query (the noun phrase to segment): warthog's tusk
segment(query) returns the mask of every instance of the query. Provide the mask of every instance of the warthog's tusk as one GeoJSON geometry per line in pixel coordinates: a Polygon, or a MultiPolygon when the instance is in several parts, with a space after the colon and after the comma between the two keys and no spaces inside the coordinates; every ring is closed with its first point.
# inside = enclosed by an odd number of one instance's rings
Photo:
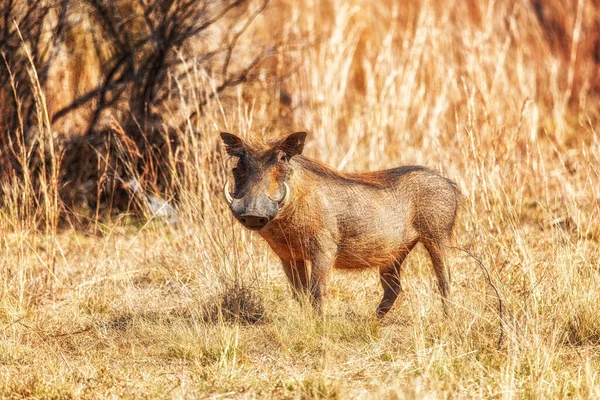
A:
{"type": "Polygon", "coordinates": [[[278,200],[279,205],[282,206],[287,202],[289,195],[290,190],[288,184],[284,182],[284,186],[285,192],[281,200],[278,200]]]}
{"type": "Polygon", "coordinates": [[[230,205],[233,203],[233,199],[230,194],[228,189],[229,185],[229,180],[227,180],[225,184],[223,189],[223,193],[228,204],[230,205]]]}

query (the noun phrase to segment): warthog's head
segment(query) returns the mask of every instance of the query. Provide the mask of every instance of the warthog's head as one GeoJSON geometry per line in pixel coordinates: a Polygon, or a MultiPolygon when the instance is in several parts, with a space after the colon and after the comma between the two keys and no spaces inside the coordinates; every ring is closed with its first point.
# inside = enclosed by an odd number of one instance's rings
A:
{"type": "Polygon", "coordinates": [[[291,173],[290,159],[302,152],[307,132],[297,132],[292,134],[264,149],[253,147],[235,135],[223,132],[221,135],[228,154],[239,159],[233,171],[235,183],[231,194],[229,180],[224,187],[224,194],[234,216],[247,228],[253,230],[260,230],[276,217],[279,212],[286,204],[290,197],[290,188],[287,182],[291,173]]]}

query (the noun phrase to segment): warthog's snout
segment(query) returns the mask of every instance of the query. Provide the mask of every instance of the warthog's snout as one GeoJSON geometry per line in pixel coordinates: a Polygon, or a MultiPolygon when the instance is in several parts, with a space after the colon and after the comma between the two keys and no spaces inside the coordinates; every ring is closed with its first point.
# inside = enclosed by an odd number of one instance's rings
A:
{"type": "Polygon", "coordinates": [[[265,196],[258,196],[252,197],[248,196],[241,199],[234,199],[231,204],[230,208],[235,218],[245,227],[251,230],[259,230],[267,226],[277,214],[278,210],[278,203],[269,199],[265,196]]]}
{"type": "Polygon", "coordinates": [[[270,222],[270,218],[265,215],[249,214],[245,214],[238,217],[237,218],[246,228],[254,230],[258,230],[263,228],[270,222]]]}
{"type": "Polygon", "coordinates": [[[229,191],[229,181],[227,181],[223,189],[224,195],[235,218],[247,228],[253,230],[259,230],[267,226],[277,215],[281,207],[283,207],[289,197],[289,186],[284,182],[281,186],[283,189],[283,193],[280,198],[273,199],[266,189],[264,193],[261,193],[260,188],[266,185],[258,185],[246,190],[245,194],[238,198],[234,198],[229,191]]]}

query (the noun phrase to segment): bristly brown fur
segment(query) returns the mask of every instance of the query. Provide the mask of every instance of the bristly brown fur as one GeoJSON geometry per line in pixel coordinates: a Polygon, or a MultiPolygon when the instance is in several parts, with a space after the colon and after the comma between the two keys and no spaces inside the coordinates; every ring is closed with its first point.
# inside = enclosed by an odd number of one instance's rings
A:
{"type": "MultiPolygon", "coordinates": [[[[236,213],[244,202],[252,205],[252,212],[258,212],[266,189],[269,199],[285,183],[291,190],[290,198],[278,210],[267,225],[259,228],[259,232],[281,259],[285,271],[296,293],[308,293],[317,309],[321,309],[328,272],[331,268],[348,269],[379,268],[384,295],[377,309],[378,316],[382,317],[389,311],[401,289],[400,276],[403,261],[415,245],[421,242],[429,252],[446,312],[449,289],[448,276],[445,266],[445,250],[451,238],[457,213],[460,193],[455,183],[428,168],[420,166],[405,166],[387,170],[361,173],[344,173],[298,154],[287,158],[280,156],[294,146],[292,136],[256,146],[229,134],[225,134],[228,139],[232,138],[246,149],[239,163],[251,165],[251,172],[237,173],[235,200],[231,210],[236,213]]],[[[249,210],[242,207],[240,214],[249,210]]]]}

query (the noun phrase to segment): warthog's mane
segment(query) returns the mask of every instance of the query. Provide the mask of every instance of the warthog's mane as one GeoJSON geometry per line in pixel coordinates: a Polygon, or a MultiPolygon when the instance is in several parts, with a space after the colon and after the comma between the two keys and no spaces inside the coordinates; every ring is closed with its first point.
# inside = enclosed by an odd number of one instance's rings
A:
{"type": "Polygon", "coordinates": [[[377,188],[384,188],[395,182],[404,176],[413,173],[421,173],[432,174],[444,179],[458,192],[458,188],[454,182],[440,175],[439,173],[424,166],[412,165],[403,166],[395,168],[383,170],[362,172],[347,172],[339,171],[320,162],[303,156],[297,156],[294,159],[300,166],[317,176],[326,179],[334,179],[341,183],[364,185],[377,188]]]}

